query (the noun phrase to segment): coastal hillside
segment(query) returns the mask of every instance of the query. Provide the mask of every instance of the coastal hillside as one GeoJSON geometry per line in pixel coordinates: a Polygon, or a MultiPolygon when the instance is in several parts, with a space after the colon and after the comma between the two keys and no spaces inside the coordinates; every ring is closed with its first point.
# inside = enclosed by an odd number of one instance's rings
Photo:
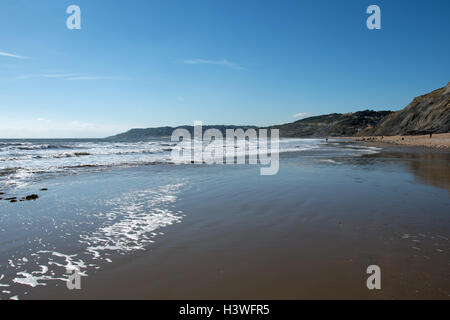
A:
{"type": "Polygon", "coordinates": [[[435,133],[446,133],[450,132],[450,81],[446,87],[441,88],[427,94],[417,97],[405,108],[389,115],[384,119],[375,127],[364,131],[364,135],[384,135],[388,136],[399,135],[413,135],[435,133]]]}
{"type": "MultiPolygon", "coordinates": [[[[417,97],[405,108],[397,112],[368,110],[342,114],[336,113],[311,117],[289,123],[267,127],[267,129],[280,129],[280,137],[336,137],[414,135],[434,133],[450,133],[450,83],[446,86],[424,95],[417,97]]],[[[132,129],[126,132],[106,139],[128,141],[145,140],[154,137],[169,137],[176,128],[185,128],[193,134],[193,126],[181,126],[177,127],[162,127],[142,129],[132,129]]],[[[203,126],[203,130],[214,128],[220,130],[224,135],[226,129],[232,129],[241,128],[245,130],[250,128],[259,129],[255,126],[245,126],[218,125],[214,126],[203,126]]]]}
{"type": "Polygon", "coordinates": [[[352,113],[342,114],[331,114],[307,118],[291,123],[270,127],[280,129],[280,136],[287,137],[305,137],[374,136],[415,135],[434,133],[450,133],[450,81],[446,86],[424,95],[415,98],[408,106],[401,110],[396,112],[386,111],[373,111],[369,110],[352,113]]]}
{"type": "MultiPolygon", "coordinates": [[[[162,127],[139,129],[132,129],[124,133],[119,134],[111,137],[106,138],[107,140],[124,141],[135,141],[146,140],[157,137],[170,137],[173,131],[177,129],[184,129],[188,130],[193,137],[194,131],[194,127],[186,125],[187,126],[169,127],[171,126],[162,127]]],[[[225,135],[226,129],[236,129],[240,128],[244,130],[250,129],[251,128],[256,129],[259,127],[253,126],[245,126],[223,125],[204,125],[202,127],[203,131],[210,129],[217,129],[225,135]]]]}
{"type": "Polygon", "coordinates": [[[352,113],[341,114],[337,113],[306,118],[292,123],[269,127],[272,129],[279,129],[281,137],[327,137],[352,136],[356,135],[362,130],[374,127],[383,119],[391,113],[391,111],[378,111],[366,110],[352,113]]]}
{"type": "MultiPolygon", "coordinates": [[[[269,127],[266,129],[280,129],[280,137],[314,137],[337,136],[352,136],[358,134],[359,131],[373,127],[377,124],[385,117],[391,113],[391,111],[375,111],[367,110],[353,113],[341,114],[336,113],[312,117],[304,119],[291,123],[269,127]]],[[[126,132],[107,138],[108,140],[129,141],[134,141],[145,140],[157,137],[170,137],[174,129],[182,128],[186,129],[193,134],[193,126],[180,126],[178,127],[163,127],[140,129],[132,129],[126,132]]],[[[246,130],[250,128],[259,129],[258,127],[254,126],[213,125],[215,126],[203,126],[203,131],[212,128],[220,130],[224,135],[226,129],[235,129],[240,128],[246,130]]]]}

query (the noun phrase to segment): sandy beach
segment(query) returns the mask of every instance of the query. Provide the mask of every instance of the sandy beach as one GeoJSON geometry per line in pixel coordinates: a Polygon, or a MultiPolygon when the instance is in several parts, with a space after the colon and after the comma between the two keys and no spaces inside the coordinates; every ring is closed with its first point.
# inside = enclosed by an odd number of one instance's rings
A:
{"type": "MultiPolygon", "coordinates": [[[[450,299],[450,263],[449,194],[450,186],[449,153],[402,146],[366,146],[350,141],[308,141],[295,142],[311,148],[298,152],[281,153],[279,174],[272,176],[260,176],[258,166],[178,165],[163,164],[81,171],[17,181],[22,183],[20,188],[4,189],[4,198],[39,193],[39,200],[13,203],[0,200],[0,235],[2,250],[0,254],[0,299],[320,299],[450,299]],[[371,291],[366,288],[366,267],[378,264],[382,271],[382,290],[371,291]],[[66,286],[67,269],[78,267],[82,273],[81,290],[69,290],[66,286]]],[[[74,156],[72,161],[82,161],[74,156]]]]}
{"type": "Polygon", "coordinates": [[[441,134],[433,134],[430,139],[430,135],[404,136],[377,136],[355,137],[341,138],[344,139],[351,139],[355,141],[373,142],[399,145],[412,146],[420,146],[446,150],[450,150],[450,133],[445,133],[441,134]]]}

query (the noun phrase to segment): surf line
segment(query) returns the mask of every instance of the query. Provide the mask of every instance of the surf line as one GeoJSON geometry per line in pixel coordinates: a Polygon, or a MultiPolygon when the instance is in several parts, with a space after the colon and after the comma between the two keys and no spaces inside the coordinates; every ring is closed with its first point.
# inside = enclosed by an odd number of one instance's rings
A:
{"type": "Polygon", "coordinates": [[[264,165],[260,169],[260,175],[274,175],[278,173],[279,169],[279,129],[270,129],[270,144],[267,129],[258,129],[250,128],[245,131],[241,128],[226,128],[225,133],[225,140],[221,130],[211,128],[204,130],[200,121],[194,121],[194,137],[192,138],[191,132],[185,128],[177,128],[172,132],[171,141],[177,144],[171,151],[171,160],[177,164],[187,163],[206,164],[245,164],[247,158],[249,164],[259,164],[264,165]]]}

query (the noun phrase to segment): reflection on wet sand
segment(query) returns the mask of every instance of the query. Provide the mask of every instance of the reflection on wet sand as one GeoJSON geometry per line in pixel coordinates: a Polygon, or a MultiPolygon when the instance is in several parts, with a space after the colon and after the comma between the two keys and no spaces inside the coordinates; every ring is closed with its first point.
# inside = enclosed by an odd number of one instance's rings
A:
{"type": "Polygon", "coordinates": [[[391,161],[401,160],[400,163],[406,166],[409,171],[414,174],[415,179],[419,183],[423,183],[445,189],[450,193],[450,153],[446,152],[439,152],[418,150],[414,152],[410,152],[392,151],[388,150],[376,155],[371,155],[367,158],[383,158],[387,160],[393,160],[391,161]]]}

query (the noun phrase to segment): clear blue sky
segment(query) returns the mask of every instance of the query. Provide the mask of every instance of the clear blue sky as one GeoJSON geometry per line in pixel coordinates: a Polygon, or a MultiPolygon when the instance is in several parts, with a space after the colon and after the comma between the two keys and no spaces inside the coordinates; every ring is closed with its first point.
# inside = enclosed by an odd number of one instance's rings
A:
{"type": "Polygon", "coordinates": [[[107,0],[2,0],[0,4],[0,138],[15,137],[102,137],[135,127],[192,124],[194,120],[201,120],[205,124],[247,124],[264,125],[295,121],[295,114],[316,115],[335,112],[349,112],[365,109],[402,109],[413,97],[444,86],[450,79],[450,0],[413,1],[345,0],[341,1],[235,0],[107,0]],[[67,30],[66,25],[66,8],[72,4],[80,5],[82,13],[82,30],[67,30]],[[373,31],[366,28],[366,7],[375,3],[381,7],[382,29],[373,31]]]}

